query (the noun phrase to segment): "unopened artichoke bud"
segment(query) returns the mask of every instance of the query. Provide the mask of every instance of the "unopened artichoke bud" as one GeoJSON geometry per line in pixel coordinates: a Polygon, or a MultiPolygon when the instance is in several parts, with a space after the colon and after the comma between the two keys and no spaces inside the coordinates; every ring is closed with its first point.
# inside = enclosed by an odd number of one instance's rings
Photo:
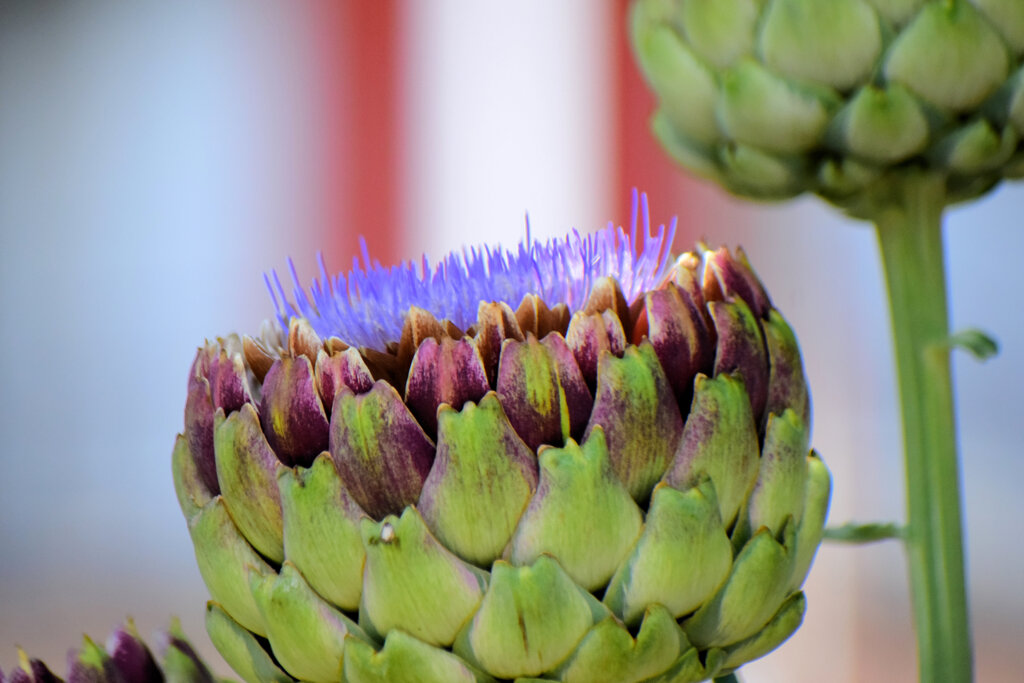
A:
{"type": "Polygon", "coordinates": [[[124,675],[105,651],[91,640],[88,636],[84,636],[82,645],[79,650],[70,652],[68,656],[68,683],[123,683],[126,679],[124,675]]]}
{"type": "Polygon", "coordinates": [[[160,668],[149,649],[141,639],[132,620],[128,619],[124,625],[117,628],[109,637],[106,644],[106,651],[116,667],[128,681],[162,681],[163,677],[160,668]]]}
{"type": "Polygon", "coordinates": [[[674,229],[651,230],[644,197],[643,234],[637,239],[638,203],[631,232],[616,228],[544,242],[528,241],[513,251],[478,249],[451,255],[435,268],[370,264],[287,295],[280,283],[273,291],[279,320],[258,338],[228,338],[200,348],[189,379],[185,427],[173,450],[174,482],[209,596],[206,626],[215,645],[238,674],[250,682],[324,681],[437,683],[554,680],[583,683],[696,682],[729,672],[777,647],[800,625],[806,602],[800,589],[822,537],[830,491],[829,471],[809,449],[810,401],[795,335],[778,312],[741,251],[698,249],[674,259],[669,255],[674,229]]]}
{"type": "Polygon", "coordinates": [[[176,617],[168,629],[157,634],[157,648],[162,654],[161,662],[164,679],[170,683],[215,683],[215,678],[185,636],[176,617]]]}
{"type": "MultiPolygon", "coordinates": [[[[163,654],[159,661],[139,636],[132,619],[128,619],[124,625],[118,627],[109,637],[104,648],[85,635],[80,648],[68,652],[66,681],[72,683],[215,683],[215,678],[190,645],[175,619],[169,630],[157,634],[158,650],[163,654]]],[[[6,678],[0,675],[0,683],[59,683],[63,680],[55,675],[39,660],[30,658],[19,648],[19,666],[10,672],[6,678]]]]}
{"type": "Polygon", "coordinates": [[[1020,178],[1024,170],[1024,4],[1015,0],[637,0],[632,12],[633,49],[643,74],[660,102],[651,124],[657,138],[678,163],[738,194],[759,198],[783,198],[809,191],[856,212],[858,200],[905,171],[934,173],[945,180],[947,197],[954,202],[983,194],[1004,178],[1020,178]]]}
{"type": "Polygon", "coordinates": [[[4,680],[8,683],[59,683],[63,680],[53,673],[41,660],[29,657],[25,651],[18,647],[18,666],[9,672],[4,680]]]}

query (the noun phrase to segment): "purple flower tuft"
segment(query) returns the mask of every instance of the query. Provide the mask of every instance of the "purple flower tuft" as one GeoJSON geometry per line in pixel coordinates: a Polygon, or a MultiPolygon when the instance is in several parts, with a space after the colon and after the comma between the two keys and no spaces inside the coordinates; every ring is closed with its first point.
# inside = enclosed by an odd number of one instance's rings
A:
{"type": "Polygon", "coordinates": [[[289,266],[294,283],[294,305],[288,297],[276,272],[265,278],[281,324],[286,330],[291,317],[305,317],[321,338],[336,337],[353,346],[381,349],[400,338],[406,312],[415,305],[464,329],[475,323],[480,301],[504,301],[514,306],[527,294],[536,294],[549,304],[565,303],[571,313],[585,303],[594,282],[607,275],[617,279],[628,302],[657,285],[665,275],[676,226],[676,219],[652,235],[646,194],[640,195],[634,190],[630,233],[610,223],[607,228],[583,236],[575,230],[565,237],[544,242],[531,239],[528,221],[526,237],[515,250],[476,247],[449,254],[432,268],[424,255],[419,268],[411,261],[390,268],[370,259],[365,242],[361,239],[363,266],[356,258],[348,275],[329,276],[320,254],[320,279],[314,278],[308,292],[302,287],[292,261],[289,266]],[[638,219],[642,215],[644,240],[637,250],[638,219]]]}

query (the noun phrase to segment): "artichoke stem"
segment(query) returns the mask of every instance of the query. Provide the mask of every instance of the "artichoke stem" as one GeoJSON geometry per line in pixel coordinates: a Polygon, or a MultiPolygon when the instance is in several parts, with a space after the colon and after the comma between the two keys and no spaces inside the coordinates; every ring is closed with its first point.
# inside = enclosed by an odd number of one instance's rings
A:
{"type": "Polygon", "coordinates": [[[889,295],[903,425],[908,514],[905,542],[907,548],[918,653],[920,681],[962,683],[972,679],[972,659],[962,543],[961,493],[948,342],[949,336],[941,213],[947,201],[944,177],[935,174],[904,172],[879,185],[885,188],[869,199],[867,217],[874,221],[882,256],[889,295]]]}
{"type": "Polygon", "coordinates": [[[848,523],[841,526],[826,527],[824,540],[837,543],[858,544],[873,543],[879,541],[905,538],[905,529],[900,525],[892,523],[874,523],[862,524],[848,523]]]}

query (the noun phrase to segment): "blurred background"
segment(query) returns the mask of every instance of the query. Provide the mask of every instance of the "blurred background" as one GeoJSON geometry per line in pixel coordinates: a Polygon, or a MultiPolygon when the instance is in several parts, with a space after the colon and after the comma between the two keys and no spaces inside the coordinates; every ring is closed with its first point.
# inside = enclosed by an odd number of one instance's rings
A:
{"type": "MultiPolygon", "coordinates": [[[[195,644],[223,675],[230,673],[208,642],[202,623],[206,596],[170,480],[170,451],[182,423],[187,368],[203,339],[232,331],[253,332],[273,312],[261,275],[293,258],[303,279],[312,278],[318,248],[334,270],[347,269],[362,233],[381,262],[441,254],[466,242],[513,244],[523,236],[525,211],[537,236],[627,222],[630,188],[647,190],[658,223],[679,215],[678,251],[702,237],[714,244],[743,245],[800,338],[814,397],[814,442],[835,475],[832,522],[903,519],[902,472],[887,312],[873,232],[810,198],[771,207],[745,203],[683,176],[659,152],[646,130],[653,104],[632,64],[625,37],[625,2],[239,2],[111,3],[3,2],[0,6],[0,493],[0,668],[11,669],[17,643],[62,671],[65,654],[87,632],[101,639],[128,613],[147,637],[176,613],[195,644]]],[[[959,354],[954,358],[963,453],[970,583],[978,681],[1017,681],[1024,664],[1024,580],[1021,407],[1024,397],[1024,318],[1021,306],[1024,186],[1008,186],[947,216],[953,328],[978,326],[1000,339],[1003,352],[985,365],[959,354]]],[[[902,549],[890,542],[861,547],[823,546],[808,584],[809,608],[803,628],[781,650],[744,669],[744,681],[914,681],[914,653],[902,549]]]]}

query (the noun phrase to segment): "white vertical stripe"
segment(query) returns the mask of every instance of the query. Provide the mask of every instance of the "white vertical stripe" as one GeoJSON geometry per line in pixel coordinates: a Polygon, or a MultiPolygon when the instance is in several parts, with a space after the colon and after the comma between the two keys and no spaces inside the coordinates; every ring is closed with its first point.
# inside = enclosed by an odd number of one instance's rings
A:
{"type": "Polygon", "coordinates": [[[524,212],[529,212],[534,235],[559,235],[574,227],[587,231],[604,225],[612,216],[616,194],[626,188],[612,188],[614,132],[610,98],[614,58],[607,45],[613,5],[579,0],[568,2],[470,3],[450,1],[407,4],[406,128],[407,248],[410,257],[425,252],[435,257],[465,244],[493,243],[514,244],[524,235],[524,212]]]}

